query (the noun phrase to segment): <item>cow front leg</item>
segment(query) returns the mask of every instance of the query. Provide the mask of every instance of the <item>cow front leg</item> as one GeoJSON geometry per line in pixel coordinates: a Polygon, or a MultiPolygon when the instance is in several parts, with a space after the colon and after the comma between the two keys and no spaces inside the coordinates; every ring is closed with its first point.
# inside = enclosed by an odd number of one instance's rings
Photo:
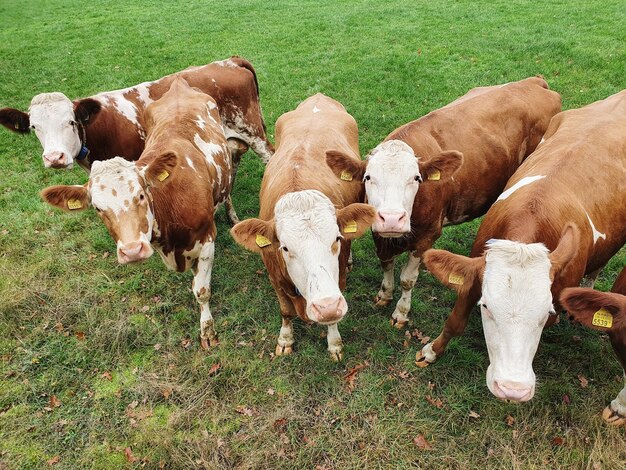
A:
{"type": "Polygon", "coordinates": [[[624,387],[614,400],[604,409],[602,416],[605,422],[614,426],[621,426],[626,424],[626,372],[624,378],[625,383],[624,387]]]}
{"type": "Polygon", "coordinates": [[[481,289],[481,285],[474,285],[470,291],[459,295],[452,311],[446,320],[443,330],[440,334],[434,341],[427,344],[416,355],[416,365],[420,367],[426,367],[443,354],[450,340],[454,337],[462,335],[467,325],[472,307],[476,304],[480,297],[481,289]]]}
{"type": "Polygon", "coordinates": [[[381,260],[381,266],[383,270],[383,279],[381,284],[381,288],[375,298],[375,304],[379,307],[385,306],[390,303],[393,297],[394,283],[394,258],[389,259],[391,260],[385,261],[381,260]]]}
{"type": "Polygon", "coordinates": [[[343,346],[342,340],[338,330],[338,323],[334,323],[336,324],[328,325],[328,329],[327,338],[328,349],[330,356],[333,361],[338,362],[342,360],[343,356],[342,352],[343,346]]]}
{"type": "Polygon", "coordinates": [[[214,255],[214,242],[210,241],[204,243],[200,251],[200,255],[193,270],[194,276],[192,287],[196,299],[200,305],[201,310],[200,323],[200,342],[203,349],[208,350],[210,346],[216,346],[219,342],[214,327],[214,320],[210,310],[209,303],[211,296],[211,278],[214,255]]]}
{"type": "Polygon", "coordinates": [[[232,200],[231,195],[229,194],[224,203],[225,205],[225,209],[227,213],[227,217],[231,226],[237,225],[236,224],[240,221],[236,213],[232,200]]]}
{"type": "Polygon", "coordinates": [[[291,354],[293,350],[292,347],[294,342],[292,318],[282,316],[282,323],[275,351],[276,356],[287,355],[291,354]]]}
{"type": "Polygon", "coordinates": [[[402,290],[402,294],[393,313],[390,321],[392,326],[400,329],[406,326],[409,320],[408,316],[411,306],[412,291],[419,274],[419,270],[421,258],[419,256],[416,251],[409,254],[409,258],[407,263],[401,271],[400,282],[402,290]]]}

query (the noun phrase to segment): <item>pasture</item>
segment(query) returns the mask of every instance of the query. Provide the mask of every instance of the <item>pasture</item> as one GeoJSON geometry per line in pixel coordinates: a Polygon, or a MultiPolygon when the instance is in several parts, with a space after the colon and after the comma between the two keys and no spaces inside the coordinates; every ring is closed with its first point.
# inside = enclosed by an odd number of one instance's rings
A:
{"type": "MultiPolygon", "coordinates": [[[[88,176],[77,166],[71,171],[44,170],[36,136],[22,137],[0,128],[0,469],[54,468],[306,468],[315,469],[388,468],[625,468],[626,442],[624,430],[607,427],[600,417],[601,411],[623,385],[622,371],[605,337],[569,323],[563,314],[558,325],[545,331],[534,363],[539,385],[534,400],[520,406],[496,401],[484,384],[488,360],[479,315],[473,315],[465,335],[451,343],[444,357],[424,370],[413,363],[423,336],[437,336],[455,297],[427,272],[421,274],[414,289],[410,327],[402,332],[388,325],[395,302],[379,310],[372,304],[382,276],[369,233],[353,244],[355,268],[348,278],[348,316],[338,325],[345,345],[343,362],[329,361],[322,327],[297,323],[294,355],[275,358],[273,354],[280,325],[277,302],[259,256],[242,249],[232,240],[224,211],[219,211],[211,306],[221,344],[207,353],[198,347],[198,306],[190,290],[191,274],[168,273],[157,255],[140,265],[119,266],[114,244],[93,210],[69,215],[43,204],[38,191],[53,184],[83,184],[88,176]]],[[[61,91],[73,98],[126,87],[192,66],[240,54],[256,67],[265,121],[272,141],[275,119],[318,91],[341,101],[358,122],[362,156],[397,127],[451,101],[474,86],[504,83],[540,73],[563,98],[563,109],[579,107],[626,88],[626,10],[621,0],[527,2],[523,1],[304,1],[72,2],[38,1],[0,3],[0,105],[26,110],[33,95],[45,91],[61,91]]],[[[263,164],[249,151],[240,167],[232,197],[241,219],[256,216],[263,164]]],[[[468,255],[479,221],[446,229],[437,247],[468,255]]],[[[595,287],[607,291],[626,260],[624,249],[605,269],[595,287]]]]}

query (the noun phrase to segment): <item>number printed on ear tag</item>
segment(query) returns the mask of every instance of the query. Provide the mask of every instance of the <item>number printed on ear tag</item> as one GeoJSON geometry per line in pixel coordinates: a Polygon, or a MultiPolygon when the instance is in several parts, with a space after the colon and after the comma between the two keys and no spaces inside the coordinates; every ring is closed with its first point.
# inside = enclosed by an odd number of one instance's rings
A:
{"type": "Polygon", "coordinates": [[[595,313],[592,320],[592,325],[601,327],[606,328],[611,328],[613,323],[613,317],[611,313],[602,307],[601,309],[596,312],[595,313]]]}
{"type": "Polygon", "coordinates": [[[356,233],[357,229],[357,222],[354,220],[350,220],[345,224],[344,229],[343,228],[344,233],[356,233]]]}
{"type": "Polygon", "coordinates": [[[430,173],[429,173],[427,178],[428,180],[437,181],[441,179],[441,174],[439,170],[435,170],[430,173]]]}
{"type": "Polygon", "coordinates": [[[67,207],[71,210],[81,209],[82,207],[82,203],[80,200],[76,199],[68,199],[67,203],[67,207]]]}
{"type": "Polygon", "coordinates": [[[353,179],[353,174],[346,170],[343,170],[341,173],[340,178],[341,180],[346,181],[352,181],[353,179]]]}
{"type": "Polygon", "coordinates": [[[161,182],[168,178],[169,176],[169,172],[165,170],[163,170],[157,177],[157,179],[161,182]]]}
{"type": "Polygon", "coordinates": [[[451,284],[460,285],[464,284],[464,276],[463,276],[459,274],[451,273],[449,276],[448,282],[451,284]]]}
{"type": "Polygon", "coordinates": [[[272,242],[266,237],[261,234],[257,234],[256,237],[256,244],[261,248],[271,245],[272,242]]]}

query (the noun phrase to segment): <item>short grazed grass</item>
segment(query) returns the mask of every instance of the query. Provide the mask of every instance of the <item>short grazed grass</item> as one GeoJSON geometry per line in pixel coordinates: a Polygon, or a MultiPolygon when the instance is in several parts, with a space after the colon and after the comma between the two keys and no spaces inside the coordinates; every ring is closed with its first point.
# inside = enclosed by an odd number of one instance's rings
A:
{"type": "MultiPolygon", "coordinates": [[[[120,468],[138,466],[176,468],[620,468],[626,465],[625,431],[606,427],[598,415],[622,386],[621,371],[605,338],[563,321],[545,333],[534,364],[539,386],[534,401],[518,406],[496,401],[483,383],[488,360],[478,315],[471,319],[466,336],[452,342],[445,357],[424,371],[412,362],[420,344],[387,324],[393,306],[378,310],[371,305],[381,277],[369,235],[354,244],[355,265],[346,291],[351,311],[339,327],[346,345],[342,364],[328,361],[323,328],[296,324],[296,351],[291,357],[272,358],[279,323],[278,306],[258,258],[233,244],[223,212],[218,213],[219,229],[212,304],[222,344],[207,354],[198,349],[198,310],[190,290],[191,275],[167,272],[157,256],[140,266],[118,266],[112,241],[93,212],[67,215],[42,204],[38,190],[52,184],[85,182],[86,174],[79,168],[66,172],[43,170],[37,138],[0,133],[0,468],[43,468],[58,455],[57,468],[120,468]],[[347,370],[362,364],[351,390],[344,379],[347,370]],[[411,442],[420,433],[433,447],[423,451],[411,442]],[[588,379],[589,386],[582,388],[578,376],[588,379]]],[[[541,73],[563,97],[564,108],[578,107],[626,88],[626,12],[620,0],[577,2],[362,1],[220,2],[56,2],[0,3],[0,106],[26,108],[34,93],[60,90],[72,98],[127,86],[184,68],[238,54],[250,60],[257,70],[265,119],[271,135],[276,119],[312,93],[323,92],[341,101],[358,121],[363,155],[398,126],[448,102],[475,86],[502,83],[541,73]]],[[[438,333],[455,297],[432,277],[423,273],[413,294],[412,328],[432,337],[438,333]]],[[[250,152],[240,167],[234,197],[240,217],[256,216],[262,163],[250,152]]],[[[436,246],[462,253],[469,252],[478,221],[447,229],[436,246]]],[[[606,268],[596,287],[607,290],[626,260],[624,250],[606,268]]]]}

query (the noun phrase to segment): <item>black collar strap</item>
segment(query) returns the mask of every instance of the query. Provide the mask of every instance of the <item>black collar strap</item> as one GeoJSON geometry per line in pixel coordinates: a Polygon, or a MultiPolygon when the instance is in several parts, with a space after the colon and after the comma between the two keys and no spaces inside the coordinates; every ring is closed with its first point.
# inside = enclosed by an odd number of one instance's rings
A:
{"type": "Polygon", "coordinates": [[[87,147],[83,145],[80,151],[76,157],[77,160],[83,160],[88,156],[90,152],[88,148],[87,147]]]}

